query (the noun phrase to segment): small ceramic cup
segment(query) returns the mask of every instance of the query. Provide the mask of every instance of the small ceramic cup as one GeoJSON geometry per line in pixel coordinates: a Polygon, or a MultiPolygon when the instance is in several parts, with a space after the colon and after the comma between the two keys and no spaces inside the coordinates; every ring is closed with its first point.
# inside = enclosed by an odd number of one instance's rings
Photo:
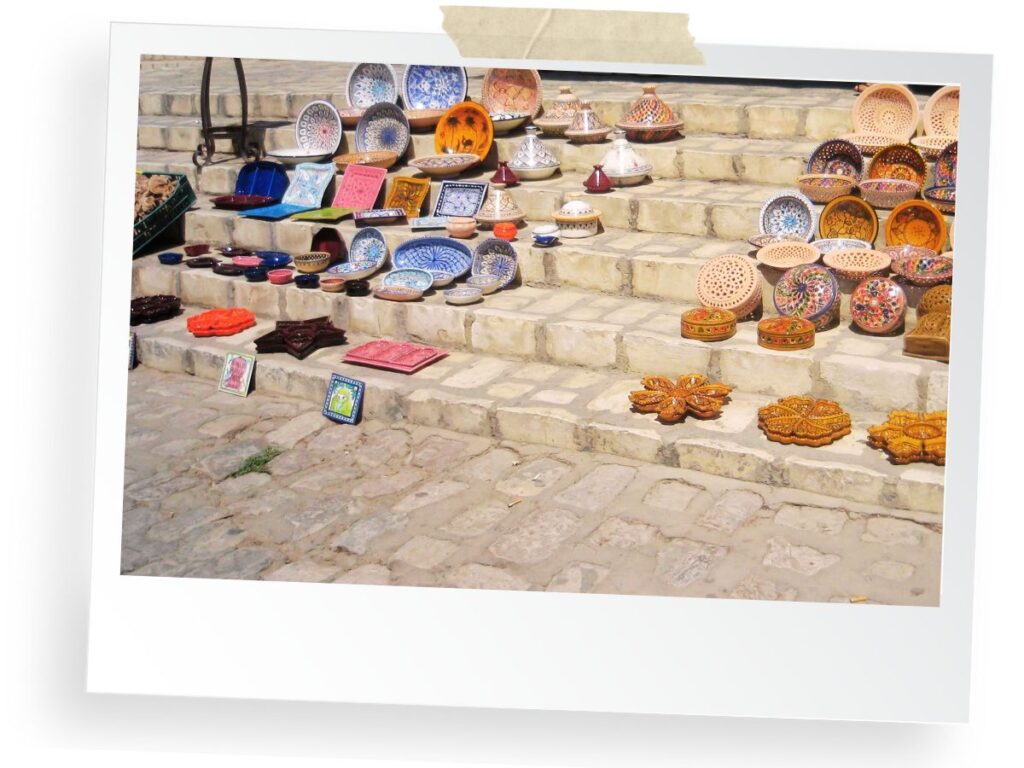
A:
{"type": "Polygon", "coordinates": [[[267,272],[267,276],[270,282],[277,285],[282,285],[291,282],[293,278],[293,274],[292,270],[286,269],[272,269],[267,272]]]}
{"type": "Polygon", "coordinates": [[[554,244],[558,240],[559,229],[557,225],[551,224],[544,224],[536,227],[533,231],[532,236],[535,244],[542,246],[549,246],[554,244]]]}
{"type": "Polygon", "coordinates": [[[244,274],[246,279],[251,282],[261,282],[267,280],[267,269],[261,266],[255,266],[253,267],[246,268],[244,274]]]}
{"type": "Polygon", "coordinates": [[[494,236],[508,241],[514,240],[518,231],[516,225],[511,222],[499,222],[494,225],[493,230],[494,236]]]}
{"type": "Polygon", "coordinates": [[[158,255],[158,258],[161,263],[165,265],[172,265],[181,264],[183,257],[181,253],[173,252],[166,252],[158,255]]]}
{"type": "Polygon", "coordinates": [[[454,238],[469,238],[476,232],[477,226],[476,220],[470,217],[447,217],[445,226],[447,233],[454,238]]]}
{"type": "Polygon", "coordinates": [[[314,289],[319,287],[320,280],[320,276],[316,274],[299,274],[294,277],[295,284],[300,288],[307,289],[314,289]]]}
{"type": "Polygon", "coordinates": [[[342,278],[332,277],[325,277],[319,280],[320,289],[326,292],[342,292],[345,288],[346,280],[342,278]]]}

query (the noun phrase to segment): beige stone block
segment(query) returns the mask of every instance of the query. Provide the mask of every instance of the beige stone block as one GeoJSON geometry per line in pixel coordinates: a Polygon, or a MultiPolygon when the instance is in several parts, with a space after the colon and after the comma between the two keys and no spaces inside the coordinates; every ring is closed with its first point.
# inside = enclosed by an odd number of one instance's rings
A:
{"type": "Polygon", "coordinates": [[[752,138],[786,138],[798,136],[803,132],[805,110],[797,107],[770,105],[751,105],[746,108],[749,122],[748,135],[752,138]]]}
{"type": "Polygon", "coordinates": [[[193,243],[209,243],[217,245],[226,245],[232,243],[232,231],[235,218],[208,211],[193,211],[185,213],[185,234],[186,242],[193,243]]]}
{"type": "Polygon", "coordinates": [[[853,406],[860,405],[879,410],[905,409],[917,410],[921,404],[919,385],[923,369],[919,363],[880,360],[873,358],[836,354],[823,358],[820,362],[820,380],[828,387],[829,397],[853,406]]]}
{"type": "Polygon", "coordinates": [[[632,275],[632,293],[636,296],[647,296],[689,303],[697,303],[696,286],[696,278],[703,261],[691,258],[674,258],[659,256],[637,256],[631,259],[632,275]]]}
{"type": "Polygon", "coordinates": [[[273,231],[274,248],[291,253],[300,253],[310,250],[314,228],[311,224],[294,221],[282,221],[275,224],[273,231]]]}
{"type": "Polygon", "coordinates": [[[187,93],[185,94],[171,94],[168,98],[168,111],[170,115],[187,116],[196,114],[193,98],[193,94],[187,93]]]}
{"type": "Polygon", "coordinates": [[[198,126],[170,126],[165,129],[164,133],[166,144],[166,149],[173,151],[188,152],[194,151],[201,142],[201,134],[198,126]]]}
{"type": "Polygon", "coordinates": [[[674,443],[678,465],[682,468],[753,482],[766,483],[771,482],[773,455],[767,451],[749,447],[729,441],[704,438],[689,438],[679,440],[674,443]]]}
{"type": "Polygon", "coordinates": [[[428,343],[463,348],[467,345],[466,316],[466,309],[454,306],[420,303],[411,303],[405,307],[405,324],[407,333],[411,338],[428,343]]]}
{"type": "Polygon", "coordinates": [[[637,229],[647,232],[659,232],[703,236],[707,234],[707,205],[701,202],[664,198],[650,198],[640,198],[637,203],[637,229]]]}
{"type": "Polygon", "coordinates": [[[817,461],[791,456],[784,460],[784,469],[787,484],[792,487],[819,494],[874,504],[882,504],[885,487],[885,475],[863,467],[832,462],[817,461]]]}
{"type": "Polygon", "coordinates": [[[944,507],[944,490],[945,472],[942,467],[911,467],[900,474],[896,487],[897,491],[897,499],[900,506],[912,510],[924,511],[942,514],[944,507]]]}
{"type": "Polygon", "coordinates": [[[137,133],[137,143],[139,148],[144,149],[163,149],[166,145],[164,130],[162,126],[142,124],[138,126],[137,133]]]}
{"type": "Polygon", "coordinates": [[[723,348],[718,352],[722,381],[746,392],[757,392],[781,396],[793,394],[805,394],[810,392],[814,383],[812,375],[813,358],[809,352],[773,352],[754,345],[737,345],[723,348]]]}
{"type": "Polygon", "coordinates": [[[633,428],[598,422],[592,422],[584,426],[586,443],[591,450],[653,463],[661,463],[660,452],[663,444],[659,433],[654,430],[633,428]]]}
{"type": "Polygon", "coordinates": [[[581,249],[575,250],[570,246],[564,244],[552,257],[552,262],[555,279],[562,285],[613,293],[621,293],[625,278],[625,273],[619,256],[581,249]]]}
{"type": "Polygon", "coordinates": [[[728,240],[745,240],[758,232],[758,223],[759,205],[727,204],[717,204],[712,207],[711,214],[711,230],[716,238],[728,240]]]}
{"type": "Polygon", "coordinates": [[[233,305],[234,292],[233,287],[235,280],[216,275],[206,270],[191,270],[187,269],[180,272],[180,296],[183,303],[207,307],[228,307],[233,305]]]}
{"type": "Polygon", "coordinates": [[[183,271],[162,265],[151,265],[149,266],[139,266],[134,269],[134,285],[136,294],[140,296],[157,295],[178,295],[178,285],[179,275],[183,271]]]}
{"type": "MultiPolygon", "coordinates": [[[[601,213],[601,225],[605,228],[632,229],[635,218],[632,197],[627,187],[602,195],[597,208],[601,213]]],[[[585,192],[569,192],[564,195],[565,200],[583,199],[593,203],[593,197],[585,192]]],[[[550,215],[546,218],[551,219],[550,215]]]]}
{"type": "Polygon", "coordinates": [[[740,105],[713,103],[688,102],[682,105],[681,116],[684,122],[684,130],[688,133],[705,133],[739,135],[746,131],[746,116],[744,107],[740,105]]]}
{"type": "Polygon", "coordinates": [[[273,222],[259,220],[250,218],[238,217],[235,222],[233,233],[234,243],[239,246],[255,250],[271,250],[273,242],[273,222]]]}
{"type": "Polygon", "coordinates": [[[546,342],[546,353],[551,360],[560,363],[583,365],[590,367],[613,366],[616,359],[616,336],[622,328],[611,324],[580,321],[567,321],[559,323],[551,323],[545,328],[546,342]]]}
{"type": "Polygon", "coordinates": [[[926,411],[939,411],[947,409],[948,399],[948,385],[949,375],[947,370],[933,371],[928,377],[926,401],[926,411]]]}
{"type": "Polygon", "coordinates": [[[324,316],[334,318],[336,300],[340,298],[333,294],[316,290],[301,289],[292,285],[286,287],[281,291],[283,300],[283,318],[293,320],[300,320],[324,316]]]}
{"type": "Polygon", "coordinates": [[[159,370],[170,372],[185,373],[191,371],[191,365],[188,347],[182,342],[164,337],[139,337],[137,345],[137,352],[140,363],[159,370]]]}
{"type": "Polygon", "coordinates": [[[522,210],[527,220],[548,220],[552,218],[553,213],[561,207],[563,200],[563,192],[557,189],[529,186],[531,182],[525,182],[509,190],[513,198],[522,210]]]}
{"type": "Polygon", "coordinates": [[[540,444],[557,448],[574,449],[579,446],[578,434],[580,425],[579,420],[571,413],[562,409],[544,408],[498,407],[496,411],[496,421],[499,435],[504,439],[540,444]]]}
{"type": "Polygon", "coordinates": [[[521,282],[525,284],[542,284],[547,282],[545,266],[544,249],[530,248],[518,250],[518,269],[521,282]]]}
{"type": "Polygon", "coordinates": [[[800,157],[751,152],[740,154],[740,164],[743,170],[741,176],[742,181],[751,183],[770,184],[790,187],[795,185],[795,179],[806,171],[806,158],[800,157]]]}
{"type": "Polygon", "coordinates": [[[236,306],[248,308],[258,316],[277,320],[281,318],[280,301],[280,292],[277,287],[267,282],[252,283],[236,280],[234,286],[234,302],[236,306]]]}
{"type": "Polygon", "coordinates": [[[637,331],[623,335],[623,347],[626,355],[626,370],[645,375],[658,375],[675,377],[687,372],[706,373],[711,359],[711,350],[708,345],[682,338],[675,338],[649,332],[637,331]]]}
{"type": "Polygon", "coordinates": [[[472,346],[474,350],[490,353],[522,357],[534,357],[537,353],[537,333],[542,319],[536,315],[500,310],[481,309],[474,312],[471,333],[472,346]]]}
{"type": "Polygon", "coordinates": [[[813,107],[807,110],[805,130],[806,136],[810,139],[821,141],[852,132],[853,126],[850,108],[836,107],[813,107]]]}
{"type": "Polygon", "coordinates": [[[737,181],[740,177],[736,162],[736,155],[730,152],[722,152],[682,148],[679,158],[683,167],[683,175],[685,179],[718,181],[723,180],[737,181]]]}

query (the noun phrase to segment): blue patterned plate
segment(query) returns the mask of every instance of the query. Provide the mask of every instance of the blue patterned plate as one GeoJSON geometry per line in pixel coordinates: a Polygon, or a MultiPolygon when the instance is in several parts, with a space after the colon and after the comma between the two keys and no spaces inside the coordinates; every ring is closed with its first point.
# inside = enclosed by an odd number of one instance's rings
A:
{"type": "Polygon", "coordinates": [[[414,288],[421,291],[425,291],[431,288],[434,281],[434,276],[428,271],[422,269],[410,268],[393,270],[384,276],[381,287],[400,286],[414,288]]]}
{"type": "Polygon", "coordinates": [[[810,241],[816,228],[816,217],[812,201],[797,190],[784,190],[768,198],[762,206],[759,216],[759,230],[761,234],[798,236],[806,242],[810,241]]]}
{"type": "Polygon", "coordinates": [[[432,214],[437,217],[472,217],[477,214],[487,195],[488,189],[488,182],[472,182],[450,181],[442,181],[432,214]]]}
{"type": "Polygon", "coordinates": [[[346,84],[346,94],[351,107],[364,109],[381,102],[397,103],[398,97],[397,77],[394,68],[389,64],[361,63],[356,65],[350,70],[346,84]]]}
{"type": "Polygon", "coordinates": [[[394,152],[401,158],[405,153],[410,141],[410,127],[407,118],[402,110],[393,103],[383,102],[367,108],[356,127],[355,136],[355,145],[357,152],[379,151],[384,150],[394,152]]]}
{"type": "Polygon", "coordinates": [[[465,68],[452,66],[410,65],[405,68],[402,81],[402,96],[405,106],[410,109],[446,109],[464,100],[468,90],[468,80],[465,68]]]}
{"type": "Polygon", "coordinates": [[[369,262],[375,264],[378,269],[383,266],[387,257],[387,248],[386,241],[380,230],[374,227],[365,227],[357,232],[352,239],[349,248],[348,262],[369,262]]]}
{"type": "Polygon", "coordinates": [[[515,250],[509,242],[499,238],[488,238],[479,244],[475,250],[471,268],[472,276],[489,275],[499,278],[499,288],[504,288],[514,280],[517,272],[517,258],[515,250]]]}
{"type": "Polygon", "coordinates": [[[368,278],[376,272],[383,265],[375,262],[363,261],[351,261],[329,267],[326,271],[329,275],[342,278],[346,280],[355,280],[368,278]]]}
{"type": "Polygon", "coordinates": [[[473,256],[467,246],[451,238],[439,237],[422,237],[406,241],[396,249],[393,258],[394,267],[401,269],[413,268],[436,272],[447,272],[458,277],[468,272],[473,264],[473,256]]]}

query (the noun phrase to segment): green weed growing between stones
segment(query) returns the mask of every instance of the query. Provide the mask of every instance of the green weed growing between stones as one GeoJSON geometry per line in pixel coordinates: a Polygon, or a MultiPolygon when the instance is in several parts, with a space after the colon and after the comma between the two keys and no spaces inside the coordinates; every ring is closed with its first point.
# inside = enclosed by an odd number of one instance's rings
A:
{"type": "Polygon", "coordinates": [[[269,470],[265,466],[276,457],[281,454],[281,450],[275,447],[269,447],[261,452],[247,459],[230,477],[236,478],[254,472],[260,472],[269,474],[269,470]]]}

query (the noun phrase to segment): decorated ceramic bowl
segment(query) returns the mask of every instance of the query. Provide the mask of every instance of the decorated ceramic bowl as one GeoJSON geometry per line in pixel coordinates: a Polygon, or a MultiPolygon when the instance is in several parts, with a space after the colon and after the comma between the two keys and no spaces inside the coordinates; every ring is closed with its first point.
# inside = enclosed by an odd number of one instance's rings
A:
{"type": "Polygon", "coordinates": [[[911,256],[899,258],[892,263],[892,271],[913,285],[930,286],[951,282],[953,275],[953,259],[943,256],[928,255],[924,256],[911,256]]]}
{"type": "Polygon", "coordinates": [[[921,188],[917,182],[897,179],[868,179],[860,182],[859,187],[862,196],[868,203],[877,208],[893,208],[903,202],[916,197],[921,188]]]}
{"type": "Polygon", "coordinates": [[[724,340],[730,338],[736,333],[737,318],[734,312],[724,309],[702,307],[685,311],[681,316],[681,337],[708,342],[724,340]]]}
{"type": "Polygon", "coordinates": [[[432,288],[439,288],[449,285],[454,281],[456,276],[450,272],[439,270],[429,270],[434,279],[433,278],[432,288]]]}
{"type": "Polygon", "coordinates": [[[491,113],[490,116],[493,126],[495,134],[505,134],[511,132],[525,123],[530,117],[530,115],[522,112],[505,112],[503,113],[491,113]]]}
{"type": "Polygon", "coordinates": [[[466,281],[467,286],[478,289],[485,295],[492,293],[500,287],[501,280],[498,276],[487,274],[471,275],[466,281]]]}
{"type": "Polygon", "coordinates": [[[531,69],[491,68],[486,70],[481,87],[481,102],[490,113],[525,113],[531,117],[536,117],[540,112],[542,104],[541,96],[542,92],[541,78],[537,70],[531,69]]]}
{"type": "Polygon", "coordinates": [[[856,146],[863,156],[870,156],[893,143],[894,137],[890,135],[879,133],[872,133],[856,132],[841,136],[840,139],[847,141],[856,146]]]}
{"type": "Polygon", "coordinates": [[[471,237],[476,231],[477,227],[476,220],[471,217],[446,217],[445,228],[449,236],[462,239],[471,237]]]}
{"type": "Polygon", "coordinates": [[[475,154],[480,162],[485,159],[493,143],[494,129],[488,111],[481,106],[469,101],[464,101],[450,107],[441,118],[435,131],[435,151],[436,155],[455,154],[475,154]]]}
{"type": "Polygon", "coordinates": [[[896,143],[888,146],[876,153],[869,166],[868,173],[868,178],[875,179],[891,179],[911,181],[915,182],[919,188],[924,186],[927,168],[926,161],[919,151],[912,145],[904,143],[896,143]]]}
{"type": "Polygon", "coordinates": [[[830,252],[823,257],[824,264],[832,269],[837,276],[845,279],[860,280],[872,275],[888,274],[891,258],[884,252],[871,249],[851,249],[830,252]]]}
{"type": "Polygon", "coordinates": [[[759,346],[776,351],[792,351],[806,349],[813,347],[815,339],[815,324],[809,320],[794,316],[767,317],[759,322],[757,328],[757,341],[759,346]]]}
{"type": "Polygon", "coordinates": [[[850,298],[850,314],[855,324],[863,331],[874,334],[885,334],[894,330],[902,323],[906,308],[906,297],[902,288],[891,279],[884,277],[871,277],[861,282],[854,290],[850,298]]]}
{"type": "Polygon", "coordinates": [[[466,285],[448,289],[443,292],[446,303],[454,305],[464,305],[474,303],[482,300],[483,293],[479,288],[466,285]]]}
{"type": "Polygon", "coordinates": [[[935,162],[933,176],[933,184],[936,186],[956,187],[958,152],[958,141],[953,141],[944,148],[935,162]]]}
{"type": "Polygon", "coordinates": [[[305,273],[314,273],[321,272],[329,266],[331,259],[331,255],[329,252],[312,251],[298,254],[297,254],[294,259],[296,269],[300,272],[305,273]]]}
{"type": "Polygon", "coordinates": [[[349,107],[340,109],[338,111],[343,127],[348,128],[355,128],[366,110],[358,107],[349,107]]]}
{"type": "Polygon", "coordinates": [[[784,190],[769,197],[762,205],[759,216],[759,230],[761,234],[783,235],[795,235],[801,237],[805,242],[809,242],[814,234],[816,217],[812,202],[803,194],[797,190],[784,190]]]}
{"type": "Polygon", "coordinates": [[[308,289],[313,289],[319,286],[320,277],[316,274],[300,274],[295,276],[294,281],[299,288],[308,289]]]}
{"type": "Polygon", "coordinates": [[[900,245],[907,244],[921,246],[939,252],[945,244],[947,229],[943,214],[934,206],[926,201],[918,200],[910,200],[899,205],[891,213],[886,222],[886,245],[900,245]]]}
{"type": "Polygon", "coordinates": [[[375,273],[380,267],[379,263],[367,261],[354,261],[335,265],[327,269],[327,274],[342,280],[361,280],[369,277],[375,273]]]}
{"type": "Polygon", "coordinates": [[[955,213],[956,198],[956,186],[934,186],[926,189],[923,194],[924,198],[933,205],[940,211],[947,214],[951,214],[955,213]]]}
{"type": "Polygon", "coordinates": [[[870,243],[866,241],[852,238],[827,238],[814,241],[813,245],[821,254],[825,254],[835,251],[861,248],[868,249],[872,247],[870,243]]]}
{"type": "Polygon", "coordinates": [[[794,235],[759,234],[749,238],[748,243],[754,247],[759,249],[774,243],[787,242],[805,242],[801,237],[794,235]]]}
{"type": "Polygon", "coordinates": [[[282,285],[291,282],[294,276],[292,269],[272,269],[267,271],[267,277],[272,284],[282,285]]]}
{"type": "Polygon", "coordinates": [[[937,255],[935,251],[924,247],[909,245],[902,245],[898,246],[888,246],[878,249],[887,254],[893,262],[903,258],[914,257],[933,257],[937,255]]]}
{"type": "Polygon", "coordinates": [[[261,282],[267,280],[267,269],[261,266],[254,267],[245,268],[244,275],[247,280],[251,282],[261,282]]]}
{"type": "Polygon", "coordinates": [[[816,330],[823,330],[831,324],[837,315],[839,304],[839,284],[830,269],[820,265],[803,265],[787,270],[775,285],[773,300],[776,309],[780,315],[805,319],[814,323],[816,330]]]}
{"type": "Polygon", "coordinates": [[[854,104],[852,117],[855,131],[864,134],[879,134],[889,136],[891,144],[893,136],[905,142],[910,140],[917,130],[919,119],[919,107],[913,94],[905,85],[886,83],[874,83],[860,93],[854,104]]]}
{"type": "Polygon", "coordinates": [[[338,171],[343,172],[351,164],[364,165],[388,169],[397,162],[399,156],[396,152],[387,150],[368,151],[347,153],[334,157],[334,163],[338,171]]]}
{"type": "Polygon", "coordinates": [[[405,114],[411,129],[416,130],[430,129],[436,126],[441,117],[444,113],[444,109],[405,109],[405,114]]]}
{"type": "Polygon", "coordinates": [[[183,259],[183,254],[175,252],[166,252],[158,255],[158,260],[165,265],[173,265],[180,264],[183,259]]]}
{"type": "Polygon", "coordinates": [[[447,177],[457,175],[479,163],[480,159],[477,155],[466,153],[458,153],[454,154],[430,155],[417,158],[407,164],[430,177],[447,177]]]}
{"type": "Polygon", "coordinates": [[[840,196],[848,194],[854,189],[855,180],[846,176],[835,174],[807,174],[797,177],[797,188],[814,203],[825,203],[840,196]]]}
{"type": "Polygon", "coordinates": [[[770,244],[759,250],[756,257],[759,263],[772,269],[781,270],[786,270],[799,265],[816,263],[821,257],[821,253],[816,246],[802,242],[781,242],[770,244]]]}
{"type": "Polygon", "coordinates": [[[819,236],[824,239],[840,238],[861,240],[873,244],[878,233],[878,217],[873,207],[861,198],[851,195],[837,198],[826,205],[820,216],[818,227],[819,236]]]}
{"type": "Polygon", "coordinates": [[[915,137],[911,139],[911,144],[920,151],[927,160],[934,161],[938,159],[944,149],[951,143],[957,140],[957,136],[941,135],[929,135],[927,136],[915,137]]]}
{"type": "Polygon", "coordinates": [[[322,291],[335,293],[343,291],[345,286],[345,279],[337,277],[323,277],[319,279],[319,284],[322,291]]]}
{"type": "Polygon", "coordinates": [[[863,155],[856,145],[844,139],[830,139],[818,145],[812,153],[807,164],[807,174],[822,175],[837,175],[849,178],[856,182],[862,177],[864,168],[863,155]]]}
{"type": "Polygon", "coordinates": [[[753,313],[761,303],[761,278],[752,260],[745,256],[734,254],[724,254],[713,258],[702,266],[698,273],[696,286],[697,296],[702,306],[712,308],[729,310],[741,319],[753,313]]]}
{"type": "Polygon", "coordinates": [[[417,300],[423,297],[423,291],[409,286],[397,285],[392,285],[388,286],[382,286],[373,291],[375,297],[386,300],[401,302],[417,300]]]}
{"type": "Polygon", "coordinates": [[[414,288],[422,293],[432,287],[434,279],[433,274],[425,269],[415,268],[398,268],[385,275],[381,283],[381,287],[398,287],[414,288]]]}

